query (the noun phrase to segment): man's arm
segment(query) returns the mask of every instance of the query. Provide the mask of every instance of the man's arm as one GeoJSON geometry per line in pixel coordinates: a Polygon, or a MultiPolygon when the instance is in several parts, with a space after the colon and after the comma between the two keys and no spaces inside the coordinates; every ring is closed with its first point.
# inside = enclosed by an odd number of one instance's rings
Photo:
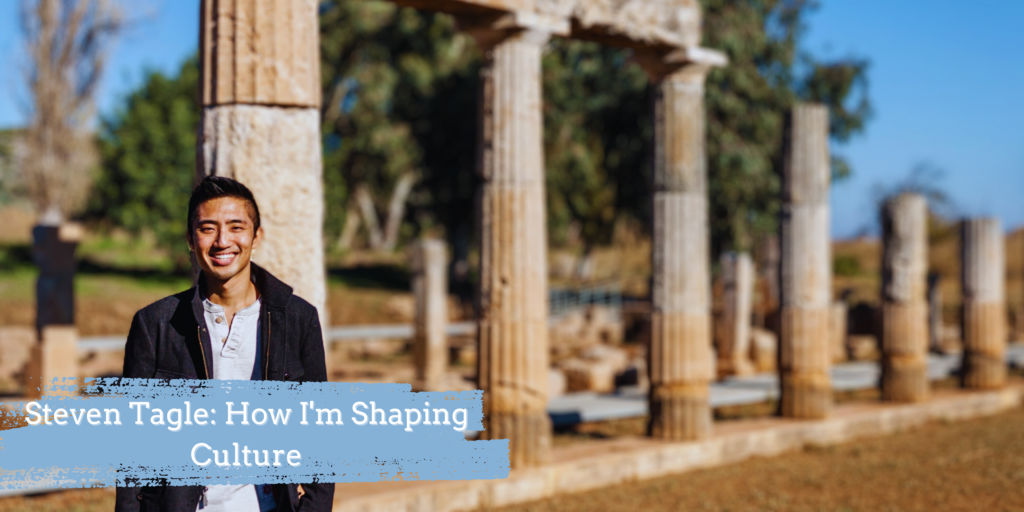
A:
{"type": "Polygon", "coordinates": [[[138,311],[133,319],[126,344],[122,376],[132,378],[152,378],[156,369],[156,341],[150,334],[141,316],[142,311],[138,311]]]}
{"type": "MultiPolygon", "coordinates": [[[[306,327],[300,347],[300,359],[304,370],[303,381],[326,382],[328,378],[325,359],[324,340],[318,314],[314,308],[306,327]]],[[[335,483],[331,482],[307,483],[301,484],[305,494],[300,498],[298,510],[303,511],[330,512],[333,507],[333,501],[335,489],[335,483]]]]}
{"type": "MultiPolygon", "coordinates": [[[[122,376],[133,378],[151,378],[155,371],[155,341],[147,330],[144,322],[141,318],[141,311],[136,313],[133,319],[125,348],[125,355],[122,376]]],[[[141,488],[135,487],[116,487],[116,497],[115,512],[137,512],[140,508],[139,493],[141,488]]]]}

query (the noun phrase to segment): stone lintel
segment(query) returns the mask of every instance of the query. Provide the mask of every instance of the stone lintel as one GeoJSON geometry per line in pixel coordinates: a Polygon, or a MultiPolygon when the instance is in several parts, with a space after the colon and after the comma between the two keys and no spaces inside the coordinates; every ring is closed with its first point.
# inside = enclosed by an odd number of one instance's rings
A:
{"type": "Polygon", "coordinates": [[[640,65],[653,81],[660,81],[673,74],[680,73],[694,80],[703,81],[707,74],[712,68],[728,66],[728,58],[723,52],[703,47],[689,46],[687,47],[656,47],[641,49],[637,49],[632,57],[633,61],[640,65]]]}
{"type": "Polygon", "coordinates": [[[455,14],[458,28],[473,37],[482,51],[487,52],[514,35],[526,33],[535,34],[534,39],[540,44],[545,44],[550,36],[568,36],[570,31],[569,20],[560,18],[523,10],[507,12],[492,12],[473,14],[455,14]]]}

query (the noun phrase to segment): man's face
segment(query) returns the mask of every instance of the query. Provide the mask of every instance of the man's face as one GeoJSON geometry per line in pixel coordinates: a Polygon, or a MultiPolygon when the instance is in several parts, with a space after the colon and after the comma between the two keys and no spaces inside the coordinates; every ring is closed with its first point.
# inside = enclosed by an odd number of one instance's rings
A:
{"type": "Polygon", "coordinates": [[[244,200],[231,197],[222,197],[202,203],[198,208],[190,246],[196,254],[198,263],[207,277],[225,282],[247,269],[250,262],[252,250],[256,248],[261,238],[260,231],[255,231],[253,221],[250,217],[244,200]]]}

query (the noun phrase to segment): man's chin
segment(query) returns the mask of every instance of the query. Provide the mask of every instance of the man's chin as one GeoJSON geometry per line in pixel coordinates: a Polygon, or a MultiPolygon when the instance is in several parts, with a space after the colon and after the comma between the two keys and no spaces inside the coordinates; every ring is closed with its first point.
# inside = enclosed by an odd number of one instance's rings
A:
{"type": "Polygon", "coordinates": [[[207,277],[222,282],[226,282],[238,275],[247,267],[248,263],[247,261],[244,265],[240,264],[223,267],[211,266],[203,270],[207,277]]]}

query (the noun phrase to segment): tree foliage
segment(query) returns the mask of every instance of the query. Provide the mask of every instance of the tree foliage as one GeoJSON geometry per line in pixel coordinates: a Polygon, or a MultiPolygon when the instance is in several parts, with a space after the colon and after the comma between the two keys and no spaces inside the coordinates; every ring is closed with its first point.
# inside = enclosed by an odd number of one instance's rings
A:
{"type": "Polygon", "coordinates": [[[188,266],[187,247],[185,242],[187,207],[195,176],[196,132],[200,119],[198,99],[199,71],[197,58],[193,56],[183,63],[176,76],[168,77],[158,72],[149,72],[140,87],[125,98],[123,106],[102,119],[99,141],[102,168],[96,181],[87,212],[89,218],[104,221],[137,234],[152,232],[160,246],[170,251],[177,265],[182,269],[188,266]]]}

